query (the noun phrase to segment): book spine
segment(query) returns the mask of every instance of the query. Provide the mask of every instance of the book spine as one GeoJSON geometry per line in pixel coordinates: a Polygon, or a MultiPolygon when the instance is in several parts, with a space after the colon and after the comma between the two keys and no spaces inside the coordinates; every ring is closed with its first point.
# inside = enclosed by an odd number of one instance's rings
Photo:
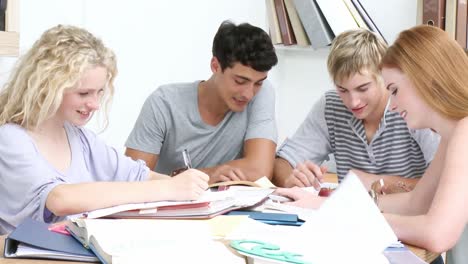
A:
{"type": "Polygon", "coordinates": [[[274,4],[274,0],[265,0],[269,30],[273,45],[274,44],[282,44],[281,32],[280,31],[277,14],[276,15],[276,10],[274,4]]]}
{"type": "Polygon", "coordinates": [[[457,9],[456,35],[455,38],[457,42],[462,46],[460,47],[466,48],[467,46],[467,0],[458,0],[457,9]]]}
{"type": "Polygon", "coordinates": [[[373,21],[367,12],[359,1],[360,0],[351,0],[352,3],[358,11],[361,16],[368,26],[371,31],[372,31],[378,35],[386,42],[387,42],[385,38],[373,21]]]}
{"type": "Polygon", "coordinates": [[[423,0],[423,24],[425,24],[438,27],[442,29],[445,29],[445,0],[423,0]]]}
{"type": "Polygon", "coordinates": [[[297,43],[294,35],[292,29],[290,21],[286,11],[284,0],[274,0],[276,12],[277,12],[278,20],[280,28],[280,30],[284,46],[285,45],[292,45],[297,43]]]}
{"type": "Polygon", "coordinates": [[[5,31],[14,32],[19,32],[20,27],[19,22],[19,0],[8,0],[7,5],[7,7],[5,17],[5,31]]]}
{"type": "Polygon", "coordinates": [[[359,28],[359,27],[349,11],[345,4],[342,0],[316,0],[317,3],[328,22],[335,35],[336,36],[340,34],[345,31],[359,28]]]}
{"type": "Polygon", "coordinates": [[[300,46],[308,46],[310,45],[310,41],[307,36],[304,29],[299,17],[295,6],[293,0],[284,0],[286,8],[287,13],[290,20],[294,35],[295,35],[297,43],[300,46]]]}
{"type": "Polygon", "coordinates": [[[330,27],[324,17],[318,6],[314,0],[293,0],[300,19],[313,48],[321,48],[330,45],[330,44],[334,37],[333,33],[330,27]]]}

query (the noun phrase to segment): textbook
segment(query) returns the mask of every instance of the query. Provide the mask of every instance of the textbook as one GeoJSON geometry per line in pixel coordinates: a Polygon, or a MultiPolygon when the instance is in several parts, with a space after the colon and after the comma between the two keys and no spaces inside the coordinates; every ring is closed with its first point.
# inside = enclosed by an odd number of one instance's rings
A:
{"type": "Polygon", "coordinates": [[[207,190],[198,200],[190,201],[166,201],[158,202],[121,205],[92,211],[85,214],[86,218],[92,219],[97,218],[135,218],[142,219],[146,218],[157,219],[208,219],[221,214],[237,209],[255,206],[265,201],[274,190],[261,188],[245,187],[244,188],[236,186],[227,190],[214,192],[207,190]]]}
{"type": "Polygon", "coordinates": [[[54,232],[48,230],[48,224],[31,219],[25,219],[5,240],[4,254],[5,258],[35,258],[44,259],[67,260],[87,262],[98,262],[98,260],[93,253],[85,248],[72,237],[54,232]]]}
{"type": "Polygon", "coordinates": [[[222,260],[221,262],[236,264],[245,263],[245,259],[235,254],[231,253],[227,247],[219,241],[215,241],[210,220],[206,221],[194,220],[172,220],[118,219],[80,219],[74,219],[67,223],[67,229],[83,246],[92,250],[102,263],[205,263],[211,259],[222,260]]]}

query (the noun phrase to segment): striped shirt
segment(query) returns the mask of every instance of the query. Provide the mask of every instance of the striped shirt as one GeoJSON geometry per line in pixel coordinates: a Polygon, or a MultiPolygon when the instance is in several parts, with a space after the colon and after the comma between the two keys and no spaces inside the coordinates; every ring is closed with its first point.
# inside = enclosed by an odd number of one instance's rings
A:
{"type": "Polygon", "coordinates": [[[382,118],[378,129],[370,142],[367,141],[365,130],[362,120],[358,119],[348,110],[335,90],[331,90],[326,92],[320,101],[316,103],[307,117],[293,136],[285,141],[277,152],[277,156],[284,158],[294,167],[297,163],[309,160],[317,164],[322,163],[332,153],[335,157],[338,177],[341,181],[350,169],[358,169],[369,173],[387,175],[397,175],[409,178],[413,178],[422,175],[433,157],[439,143],[439,136],[428,129],[416,130],[410,130],[398,113],[387,111],[382,118]]]}

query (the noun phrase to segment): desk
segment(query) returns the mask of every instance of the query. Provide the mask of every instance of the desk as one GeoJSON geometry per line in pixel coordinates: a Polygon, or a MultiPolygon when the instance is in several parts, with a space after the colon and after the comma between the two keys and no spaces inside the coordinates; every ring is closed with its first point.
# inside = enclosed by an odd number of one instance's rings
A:
{"type": "MultiPolygon", "coordinates": [[[[43,264],[53,262],[50,260],[26,259],[7,259],[3,258],[4,242],[6,235],[0,237],[0,264],[43,264]]],[[[414,246],[406,245],[412,252],[425,261],[429,263],[433,261],[440,254],[433,253],[423,249],[414,246]]],[[[324,178],[325,182],[329,182],[336,183],[338,182],[336,174],[326,174],[324,178]]],[[[59,261],[53,261],[54,264],[64,264],[77,263],[79,262],[59,261]]]]}
{"type": "MultiPolygon", "coordinates": [[[[420,258],[429,263],[430,263],[437,258],[440,254],[428,251],[424,249],[414,246],[406,244],[405,244],[407,248],[420,258]]],[[[0,262],[1,264],[1,260],[0,262]]]]}
{"type": "MultiPolygon", "coordinates": [[[[55,264],[64,264],[77,263],[79,262],[63,261],[40,260],[38,259],[23,259],[15,258],[5,259],[3,256],[4,248],[4,244],[6,236],[0,236],[0,264],[43,264],[52,262],[55,264]]],[[[410,245],[406,245],[412,252],[425,261],[429,263],[433,261],[440,254],[433,253],[423,249],[410,245]]]]}

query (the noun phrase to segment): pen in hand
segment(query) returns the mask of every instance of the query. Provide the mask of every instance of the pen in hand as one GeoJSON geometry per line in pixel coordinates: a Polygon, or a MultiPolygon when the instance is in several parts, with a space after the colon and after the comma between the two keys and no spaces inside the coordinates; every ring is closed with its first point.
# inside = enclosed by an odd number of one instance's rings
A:
{"type": "Polygon", "coordinates": [[[191,159],[187,149],[184,149],[182,153],[183,157],[184,163],[187,169],[191,169],[192,167],[191,159]]]}

